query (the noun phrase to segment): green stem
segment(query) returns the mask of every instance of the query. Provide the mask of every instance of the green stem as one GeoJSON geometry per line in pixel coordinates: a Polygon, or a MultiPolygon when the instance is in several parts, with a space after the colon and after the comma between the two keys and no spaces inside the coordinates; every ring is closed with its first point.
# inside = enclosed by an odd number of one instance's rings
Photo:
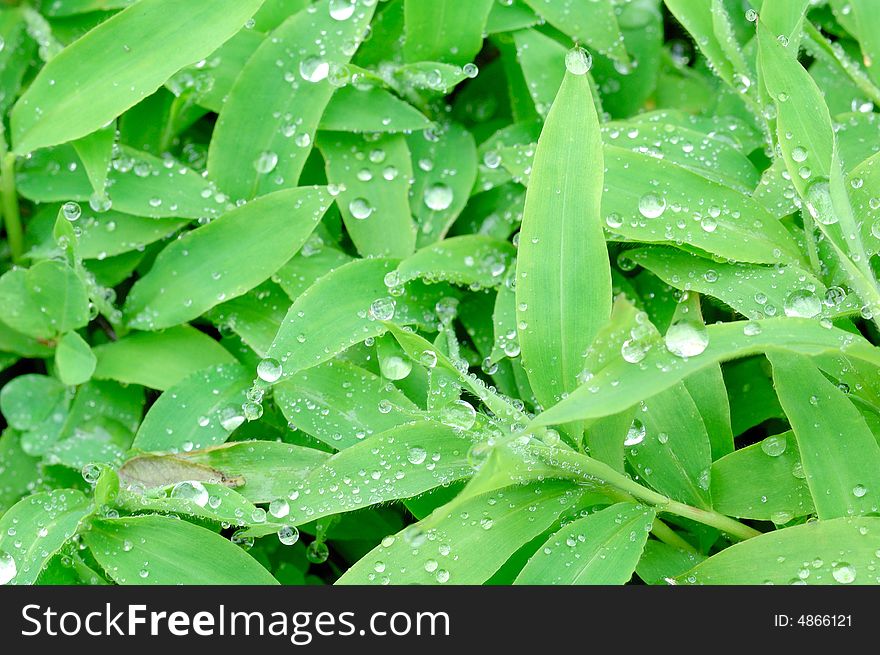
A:
{"type": "Polygon", "coordinates": [[[15,161],[15,155],[8,152],[2,125],[0,123],[0,210],[6,230],[6,236],[13,262],[20,263],[24,250],[23,232],[19,208],[14,169],[15,161]]]}
{"type": "Polygon", "coordinates": [[[657,539],[666,544],[680,549],[690,553],[696,553],[699,551],[680,536],[659,518],[655,518],[651,531],[657,539]]]}
{"type": "Polygon", "coordinates": [[[647,503],[655,507],[658,511],[678,515],[718,529],[734,539],[744,540],[760,535],[760,532],[716,511],[697,508],[671,499],[638,483],[604,463],[573,451],[560,451],[554,453],[548,461],[557,467],[561,477],[568,477],[592,483],[607,484],[627,493],[637,500],[647,503]]]}

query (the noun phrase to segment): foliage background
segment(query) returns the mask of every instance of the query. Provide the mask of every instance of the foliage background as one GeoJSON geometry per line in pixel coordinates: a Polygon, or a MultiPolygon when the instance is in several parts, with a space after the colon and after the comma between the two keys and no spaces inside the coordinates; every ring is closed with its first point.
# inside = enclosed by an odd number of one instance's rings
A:
{"type": "Polygon", "coordinates": [[[880,9],[865,0],[538,0],[45,0],[0,6],[0,191],[4,229],[0,314],[0,582],[17,584],[342,583],[524,584],[877,583],[880,560],[880,397],[875,256],[880,246],[877,104],[880,100],[880,9]]]}

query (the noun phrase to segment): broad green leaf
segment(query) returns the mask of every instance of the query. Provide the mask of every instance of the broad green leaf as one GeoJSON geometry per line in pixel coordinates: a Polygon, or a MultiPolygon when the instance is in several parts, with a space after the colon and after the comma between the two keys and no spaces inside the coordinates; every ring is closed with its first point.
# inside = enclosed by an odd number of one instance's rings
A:
{"type": "Polygon", "coordinates": [[[636,573],[643,582],[650,585],[665,585],[668,580],[689,570],[707,558],[702,554],[687,551],[655,540],[648,540],[645,545],[644,552],[636,567],[636,573]]]}
{"type": "Polygon", "coordinates": [[[319,126],[320,130],[362,133],[390,132],[394,133],[416,131],[429,128],[432,122],[417,109],[388,92],[377,87],[362,89],[352,86],[345,86],[335,92],[321,118],[319,126]]]}
{"type": "Polygon", "coordinates": [[[141,0],[103,23],[67,48],[44,67],[14,108],[11,115],[13,144],[18,154],[26,154],[36,149],[69,141],[92,133],[153,92],[174,72],[205,57],[236,32],[261,4],[261,0],[192,0],[183,5],[176,0],[141,0]]]}
{"type": "Polygon", "coordinates": [[[133,333],[115,342],[99,346],[93,349],[98,361],[94,376],[98,379],[111,379],[131,384],[138,384],[155,389],[164,390],[173,386],[189,374],[212,365],[235,361],[232,356],[215,341],[203,333],[189,326],[179,326],[162,331],[133,333]],[[137,367],[130,366],[133,361],[140,362],[137,367]]]}
{"type": "Polygon", "coordinates": [[[454,0],[433,0],[429,3],[422,0],[404,0],[405,32],[404,55],[407,62],[438,61],[462,65],[472,61],[481,48],[484,29],[494,0],[473,0],[463,4],[454,0]]]}
{"type": "Polygon", "coordinates": [[[764,265],[716,261],[665,246],[653,246],[627,251],[626,256],[653,273],[672,286],[685,291],[696,291],[704,295],[716,298],[746,317],[754,319],[802,313],[806,316],[830,317],[857,312],[862,303],[839,287],[830,292],[821,281],[808,271],[795,264],[764,265]],[[808,309],[799,310],[798,299],[808,297],[808,309]]]}
{"type": "Polygon", "coordinates": [[[515,584],[531,584],[622,585],[629,581],[640,558],[655,516],[654,510],[630,503],[619,503],[572,522],[556,533],[534,554],[515,580],[515,584]]]}
{"type": "Polygon", "coordinates": [[[390,135],[376,139],[354,134],[331,133],[321,135],[318,145],[326,163],[328,181],[340,188],[336,201],[346,226],[346,231],[362,256],[406,257],[414,251],[416,238],[415,228],[409,208],[409,191],[412,169],[409,151],[403,135],[390,135]]]}
{"type": "Polygon", "coordinates": [[[351,447],[372,436],[411,421],[417,417],[418,407],[392,384],[368,371],[348,362],[332,360],[289,376],[274,387],[274,399],[290,424],[339,450],[351,447]]]}
{"type": "Polygon", "coordinates": [[[210,176],[222,190],[234,199],[249,199],[281,188],[296,186],[315,136],[321,116],[335,89],[328,78],[331,69],[347,64],[360,42],[375,10],[375,3],[346,6],[344,12],[335,10],[335,2],[322,0],[291,16],[270,34],[244,66],[220,112],[210,145],[208,164],[210,176]]]}
{"type": "Polygon", "coordinates": [[[416,282],[409,284],[402,295],[391,298],[385,277],[397,266],[396,260],[381,259],[355,260],[321,278],[295,301],[288,313],[267,355],[282,363],[285,376],[324,362],[346,349],[369,338],[383,334],[387,327],[370,311],[374,303],[379,300],[384,311],[392,307],[394,321],[403,325],[411,324],[428,325],[436,323],[434,308],[437,301],[450,294],[444,292],[444,285],[426,285],[416,282]]]}
{"type": "Polygon", "coordinates": [[[99,197],[104,196],[116,133],[115,122],[102,128],[73,142],[74,147],[85,168],[95,194],[99,197]]]}
{"type": "Polygon", "coordinates": [[[27,33],[27,24],[24,17],[24,13],[20,8],[6,6],[0,14],[0,38],[4,39],[5,47],[0,52],[0,109],[4,114],[16,98],[24,76],[30,64],[37,46],[27,33]]]}
{"type": "Polygon", "coordinates": [[[703,353],[695,357],[681,358],[674,355],[661,346],[652,348],[638,365],[631,364],[620,357],[593,376],[588,383],[576,389],[565,399],[535,418],[535,425],[563,424],[572,421],[594,419],[621,411],[637,402],[669,388],[693,373],[720,362],[773,350],[792,352],[814,356],[826,353],[844,353],[854,359],[880,364],[880,357],[875,348],[862,338],[839,329],[822,327],[818,322],[809,319],[786,318],[747,322],[732,322],[708,326],[708,345],[703,353]]]}
{"type": "Polygon", "coordinates": [[[711,506],[709,491],[710,482],[711,448],[705,425],[697,407],[684,385],[678,384],[645,400],[636,411],[633,423],[626,436],[627,454],[628,461],[645,481],[663,494],[685,503],[707,509],[711,506]]]}
{"type": "Polygon", "coordinates": [[[81,384],[89,380],[96,369],[96,358],[89,345],[77,332],[71,331],[66,334],[59,340],[55,354],[55,363],[58,376],[63,383],[70,386],[81,384]]]}
{"type": "Polygon", "coordinates": [[[677,581],[688,584],[744,585],[805,583],[823,585],[846,584],[876,584],[880,581],[876,568],[877,533],[880,529],[880,519],[873,517],[852,517],[821,521],[817,521],[768,533],[732,546],[702,562],[688,572],[677,577],[677,581]]]}
{"type": "Polygon", "coordinates": [[[37,466],[40,460],[27,454],[21,447],[20,434],[11,428],[7,428],[0,435],[0,458],[2,473],[0,480],[0,517],[36,484],[39,474],[37,466]]]}
{"type": "Polygon", "coordinates": [[[38,339],[51,339],[59,335],[84,326],[89,322],[89,301],[86,288],[74,270],[62,261],[46,260],[37,263],[29,269],[12,269],[0,277],[0,303],[3,307],[3,322],[14,330],[38,339]]]}
{"type": "Polygon", "coordinates": [[[550,480],[497,489],[455,500],[435,510],[429,517],[384,541],[345,572],[336,584],[481,584],[490,578],[514,552],[555,524],[561,514],[573,512],[586,492],[581,488],[562,481],[550,480]],[[375,572],[375,562],[383,562],[384,572],[375,572]]]}
{"type": "Polygon", "coordinates": [[[221,472],[226,478],[243,481],[243,486],[236,487],[238,492],[253,503],[267,503],[278,498],[285,498],[311,470],[327,461],[329,455],[322,451],[278,442],[262,441],[243,441],[181,454],[179,458],[188,463],[202,465],[221,472]]]}
{"type": "Polygon", "coordinates": [[[46,420],[52,412],[63,400],[65,393],[63,385],[53,378],[47,376],[34,374],[27,374],[19,376],[5,384],[0,392],[0,408],[7,423],[14,428],[20,430],[29,430],[36,427],[46,420]]]}
{"type": "Polygon", "coordinates": [[[524,0],[512,0],[508,3],[494,2],[487,19],[486,32],[492,34],[523,29],[534,26],[540,19],[527,5],[524,0]]]}
{"type": "Polygon", "coordinates": [[[597,0],[589,2],[580,2],[576,0],[526,0],[527,4],[538,14],[554,27],[571,37],[575,43],[585,43],[600,53],[618,61],[622,64],[627,64],[629,59],[617,21],[614,2],[610,0],[597,0]]]}
{"type": "Polygon", "coordinates": [[[324,244],[323,240],[313,235],[306,243],[298,254],[280,269],[273,278],[283,289],[291,300],[295,300],[320,278],[345,264],[353,261],[353,257],[336,248],[324,244]]]}
{"type": "Polygon", "coordinates": [[[413,162],[413,181],[410,192],[411,210],[417,225],[417,246],[422,247],[443,238],[466,204],[477,173],[477,153],[473,136],[459,124],[452,122],[435,131],[427,131],[414,134],[407,138],[413,162]]]}
{"type": "Polygon", "coordinates": [[[734,437],[731,424],[731,411],[724,379],[720,365],[714,365],[687,377],[683,383],[699,411],[707,432],[711,448],[711,456],[713,461],[734,451],[734,437]]]}
{"type": "Polygon", "coordinates": [[[397,426],[343,450],[331,457],[290,488],[291,515],[298,524],[323,517],[391,501],[413,497],[433,489],[470,477],[474,470],[467,457],[474,440],[470,434],[438,423],[419,421],[397,426]]]}
{"type": "Polygon", "coordinates": [[[281,287],[270,281],[267,281],[245,294],[216,306],[208,312],[207,317],[221,329],[233,330],[258,356],[265,356],[290,306],[290,299],[281,287]]]}
{"type": "Polygon", "coordinates": [[[565,70],[561,64],[564,60],[567,49],[556,40],[535,29],[516,31],[513,35],[518,60],[536,111],[542,117],[546,117],[563,81],[565,70]]]}
{"type": "Polygon", "coordinates": [[[731,425],[734,435],[739,435],[771,418],[784,419],[784,415],[772,384],[770,363],[762,355],[729,362],[723,366],[724,381],[727,388],[731,413],[731,425]]]}
{"type": "Polygon", "coordinates": [[[131,447],[146,451],[185,451],[204,448],[224,442],[232,431],[244,422],[242,406],[246,399],[245,394],[254,376],[238,364],[220,364],[189,375],[160,396],[147,413],[131,447]]]}
{"type": "Polygon", "coordinates": [[[880,83],[880,37],[877,32],[880,28],[880,17],[877,13],[875,5],[865,0],[851,0],[849,4],[855,29],[855,35],[858,39],[861,49],[863,61],[874,83],[880,83]]]}
{"type": "Polygon", "coordinates": [[[50,492],[34,494],[21,500],[0,518],[0,558],[2,565],[4,583],[23,585],[33,584],[46,564],[77,531],[81,523],[91,509],[89,500],[81,492],[73,490],[55,490],[50,492]]]}
{"type": "MultiPolygon", "coordinates": [[[[205,219],[214,217],[226,209],[228,200],[214,188],[198,173],[170,158],[162,158],[122,145],[118,156],[111,162],[107,192],[114,210],[140,217],[205,219]]],[[[81,161],[72,146],[62,146],[41,150],[22,161],[16,180],[19,191],[25,197],[40,202],[88,201],[94,193],[81,161]]]]}
{"type": "Polygon", "coordinates": [[[445,239],[423,248],[402,261],[396,270],[400,283],[404,283],[420,278],[426,282],[447,282],[463,286],[489,288],[501,284],[513,265],[516,251],[510,243],[479,235],[469,235],[445,239]]]}
{"type": "Polygon", "coordinates": [[[325,212],[330,199],[318,188],[279,191],[253,201],[204,226],[191,231],[165,248],[157,258],[149,272],[135,284],[127,298],[124,310],[131,328],[154,330],[179,324],[197,317],[222,301],[242,295],[265,280],[290,259],[306,240],[325,212]],[[240,266],[231,266],[232,261],[242,262],[240,266]]]}
{"type": "Polygon", "coordinates": [[[238,584],[265,585],[278,584],[268,571],[242,549],[214,532],[180,520],[156,515],[146,515],[112,519],[96,519],[92,521],[90,529],[83,534],[83,540],[95,558],[113,580],[119,584],[158,585],[234,585],[238,584]]]}
{"type": "Polygon", "coordinates": [[[103,259],[135,250],[139,250],[176,232],[190,221],[183,219],[155,218],[134,216],[110,210],[106,212],[95,212],[86,206],[82,208],[82,215],[78,224],[81,230],[78,242],[78,252],[85,259],[103,259]]]}
{"type": "Polygon", "coordinates": [[[547,119],[536,149],[535,161],[526,198],[520,237],[516,277],[517,320],[527,326],[518,331],[523,363],[536,396],[541,403],[549,407],[577,386],[578,376],[583,368],[582,357],[601,325],[609,319],[611,308],[610,268],[600,218],[603,160],[598,121],[593,105],[586,76],[568,72],[547,119]]]}
{"type": "Polygon", "coordinates": [[[714,509],[730,516],[763,520],[771,520],[779,524],[787,523],[793,518],[810,514],[815,512],[794,436],[790,431],[768,437],[761,442],[738,450],[725,456],[713,463],[711,475],[711,492],[714,509]]]}
{"type": "Polygon", "coordinates": [[[808,358],[774,352],[767,355],[773,367],[773,376],[780,402],[791,425],[798,444],[804,472],[820,519],[826,519],[863,514],[877,511],[880,495],[880,447],[865,420],[843,391],[825,377],[808,358]]]}

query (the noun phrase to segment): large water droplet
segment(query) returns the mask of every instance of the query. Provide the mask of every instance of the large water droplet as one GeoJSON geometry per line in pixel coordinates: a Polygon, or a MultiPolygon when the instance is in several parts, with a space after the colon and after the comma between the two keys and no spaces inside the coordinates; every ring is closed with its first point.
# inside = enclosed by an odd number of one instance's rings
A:
{"type": "Polygon", "coordinates": [[[844,562],[839,562],[832,570],[832,575],[835,580],[836,581],[841,584],[849,584],[855,581],[857,574],[855,567],[848,563],[844,562]]]}
{"type": "Polygon", "coordinates": [[[393,298],[387,297],[383,297],[373,301],[370,306],[370,314],[375,320],[384,321],[389,321],[394,317],[396,304],[393,298]]]}
{"type": "Polygon", "coordinates": [[[329,557],[329,550],[325,543],[317,541],[313,541],[307,548],[306,552],[306,556],[310,563],[319,564],[326,562],[329,557]]]}
{"type": "Polygon", "coordinates": [[[786,297],[783,305],[786,316],[793,317],[811,318],[817,316],[821,310],[821,301],[814,292],[806,289],[795,290],[786,297]]]}
{"type": "Polygon", "coordinates": [[[261,174],[267,174],[273,171],[277,165],[278,161],[278,156],[276,153],[269,151],[263,151],[254,162],[254,167],[257,172],[261,174]]]}
{"type": "Polygon", "coordinates": [[[299,540],[299,532],[297,528],[292,526],[284,526],[278,530],[277,535],[281,543],[288,546],[293,545],[299,540]]]}
{"type": "Polygon", "coordinates": [[[330,0],[329,5],[329,13],[332,18],[338,21],[344,21],[348,19],[353,15],[355,8],[355,4],[354,0],[330,0]]]}
{"type": "Polygon", "coordinates": [[[300,62],[299,67],[299,71],[302,78],[308,82],[317,83],[327,78],[330,70],[330,66],[328,62],[316,57],[308,57],[300,62]]]}
{"type": "Polygon", "coordinates": [[[170,494],[172,498],[180,499],[190,501],[201,507],[205,507],[208,503],[210,496],[204,485],[200,482],[196,481],[184,481],[174,485],[170,494]]]}
{"type": "Polygon", "coordinates": [[[427,451],[423,447],[417,446],[413,446],[408,449],[407,455],[407,459],[411,464],[416,465],[422,464],[427,457],[427,451]]]}
{"type": "Polygon", "coordinates": [[[436,211],[443,211],[450,207],[453,201],[454,197],[452,189],[444,183],[435,183],[426,188],[424,195],[424,203],[430,209],[436,211]]]}
{"type": "Polygon", "coordinates": [[[704,352],[709,342],[709,335],[707,327],[700,321],[684,319],[671,324],[665,336],[665,344],[668,351],[679,357],[694,357],[704,352]]]}
{"type": "Polygon", "coordinates": [[[638,419],[634,419],[628,430],[624,440],[624,446],[635,446],[639,444],[645,439],[646,433],[646,429],[643,423],[638,419]]]}
{"type": "Polygon", "coordinates": [[[257,364],[257,374],[260,379],[269,383],[273,383],[279,380],[283,374],[282,366],[279,361],[273,358],[264,358],[257,364]]]}
{"type": "Polygon", "coordinates": [[[471,404],[464,400],[457,400],[448,404],[441,409],[441,422],[448,426],[465,431],[470,429],[474,425],[476,417],[476,410],[471,404]]]}
{"type": "Polygon", "coordinates": [[[660,217],[664,212],[666,208],[666,201],[664,197],[652,192],[642,195],[639,201],[638,206],[639,212],[646,218],[652,219],[660,217]]]}
{"type": "Polygon", "coordinates": [[[585,75],[592,68],[592,57],[587,51],[580,47],[575,47],[567,52],[565,58],[565,65],[567,70],[574,75],[585,75]]]}
{"type": "Polygon", "coordinates": [[[783,454],[787,447],[787,438],[783,435],[774,435],[764,439],[761,443],[761,448],[764,453],[772,457],[777,457],[783,454]]]}
{"type": "Polygon", "coordinates": [[[62,205],[61,211],[64,218],[71,222],[76,221],[81,217],[81,206],[75,202],[67,202],[62,205]]]}
{"type": "Polygon", "coordinates": [[[350,201],[349,206],[349,210],[354,218],[361,220],[367,219],[373,213],[374,209],[368,200],[362,197],[358,197],[350,201]]]}
{"type": "Polygon", "coordinates": [[[810,185],[805,191],[807,209],[812,217],[818,222],[825,225],[833,224],[838,222],[838,218],[834,210],[830,192],[830,187],[828,182],[824,180],[817,180],[810,185]]]}

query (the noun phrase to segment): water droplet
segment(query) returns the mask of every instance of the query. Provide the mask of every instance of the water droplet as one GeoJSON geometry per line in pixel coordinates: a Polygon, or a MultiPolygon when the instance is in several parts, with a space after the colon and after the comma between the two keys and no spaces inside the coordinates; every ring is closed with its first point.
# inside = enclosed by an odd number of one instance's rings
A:
{"type": "Polygon", "coordinates": [[[814,292],[806,289],[792,291],[786,298],[783,305],[786,316],[793,317],[811,318],[817,316],[821,310],[821,302],[814,292]]]}
{"type": "Polygon", "coordinates": [[[341,21],[348,20],[353,14],[355,10],[355,4],[354,0],[330,0],[329,5],[329,11],[330,15],[334,20],[341,21]]]}
{"type": "Polygon", "coordinates": [[[832,570],[832,575],[835,580],[836,581],[841,584],[849,584],[855,581],[857,574],[855,567],[845,562],[838,562],[832,570]]]}
{"type": "Polygon", "coordinates": [[[640,444],[645,439],[646,433],[646,429],[643,423],[638,419],[634,419],[628,430],[624,440],[624,446],[634,446],[640,444]]]}
{"type": "Polygon", "coordinates": [[[615,212],[612,212],[606,216],[605,222],[608,227],[612,229],[616,229],[621,227],[623,225],[624,221],[621,215],[615,212]]]}
{"type": "Polygon", "coordinates": [[[100,476],[102,469],[100,465],[94,463],[90,463],[83,466],[81,473],[84,480],[88,483],[92,485],[96,484],[100,476]]]}
{"type": "Polygon", "coordinates": [[[466,458],[468,463],[474,470],[478,470],[485,463],[492,451],[492,446],[485,442],[473,444],[468,450],[466,458]]]}
{"type": "Polygon", "coordinates": [[[394,317],[396,304],[395,300],[389,297],[383,297],[373,301],[370,306],[370,314],[375,320],[384,321],[389,321],[394,317]]]}
{"type": "Polygon", "coordinates": [[[17,573],[17,567],[14,558],[9,554],[4,551],[0,551],[0,585],[6,585],[16,577],[17,573]]]}
{"type": "Polygon", "coordinates": [[[592,63],[592,57],[587,51],[579,47],[575,47],[567,52],[565,56],[565,65],[567,70],[574,75],[584,75],[591,69],[592,63]]]}
{"type": "Polygon", "coordinates": [[[354,218],[361,220],[365,220],[373,213],[374,209],[368,200],[362,197],[358,197],[350,201],[349,206],[349,210],[354,218]]]}
{"type": "Polygon", "coordinates": [[[807,157],[807,150],[800,146],[795,146],[791,151],[791,156],[792,160],[798,163],[801,163],[805,161],[807,157]]]}
{"type": "Polygon", "coordinates": [[[283,372],[282,367],[279,361],[273,358],[264,358],[257,364],[257,374],[260,379],[268,383],[276,383],[281,377],[283,372]]]}
{"type": "Polygon", "coordinates": [[[314,541],[307,546],[306,555],[309,562],[316,564],[321,564],[327,561],[329,557],[329,550],[324,542],[314,541]]]}
{"type": "Polygon", "coordinates": [[[205,507],[209,500],[209,494],[205,487],[201,482],[195,481],[185,481],[175,484],[171,491],[170,497],[190,501],[201,507],[205,507]]]}
{"type": "Polygon", "coordinates": [[[825,225],[830,225],[838,222],[838,218],[834,209],[831,197],[829,183],[825,180],[815,180],[806,190],[805,195],[807,209],[812,217],[818,222],[825,225]]]}
{"type": "Polygon", "coordinates": [[[426,350],[421,353],[419,359],[420,363],[424,366],[428,368],[432,368],[436,367],[438,360],[437,354],[432,350],[426,350]]]}
{"type": "Polygon", "coordinates": [[[762,330],[761,326],[758,322],[754,321],[749,321],[744,324],[743,329],[743,334],[746,336],[756,336],[760,334],[762,330]]]}
{"type": "Polygon", "coordinates": [[[220,412],[220,424],[223,429],[230,432],[236,429],[245,422],[245,418],[240,408],[233,406],[224,407],[220,412]]]}
{"type": "Polygon", "coordinates": [[[427,457],[427,451],[423,448],[419,446],[410,447],[407,453],[407,459],[410,463],[414,465],[418,465],[423,463],[427,457]]]}
{"type": "Polygon", "coordinates": [[[67,202],[62,205],[61,211],[65,219],[72,222],[77,221],[81,215],[81,206],[75,202],[67,202]]]}
{"type": "Polygon", "coordinates": [[[864,497],[867,494],[868,490],[864,485],[858,484],[853,488],[852,492],[855,497],[860,498],[864,497]]]}
{"type": "Polygon", "coordinates": [[[761,443],[761,448],[764,453],[772,457],[777,457],[781,455],[785,452],[787,445],[787,438],[783,435],[775,435],[765,438],[761,443]]]}
{"type": "Polygon", "coordinates": [[[424,194],[424,204],[430,209],[436,211],[442,211],[448,209],[451,205],[454,199],[454,195],[452,189],[444,183],[435,183],[426,188],[424,194]]]}
{"type": "Polygon", "coordinates": [[[471,429],[475,423],[476,417],[476,410],[471,404],[464,400],[456,400],[442,407],[440,419],[442,423],[453,428],[465,431],[471,429]]]}
{"type": "Polygon", "coordinates": [[[250,401],[243,404],[242,407],[244,418],[248,421],[258,420],[263,414],[263,406],[257,402],[250,401]]]}
{"type": "Polygon", "coordinates": [[[655,193],[651,192],[642,196],[639,201],[638,206],[639,212],[646,218],[652,219],[660,217],[664,212],[666,208],[666,202],[665,198],[655,193]]]}
{"type": "Polygon", "coordinates": [[[278,156],[276,153],[269,151],[263,151],[254,162],[254,167],[257,172],[261,174],[267,174],[271,172],[276,168],[278,161],[278,156]]]}
{"type": "Polygon", "coordinates": [[[293,526],[283,526],[278,530],[277,535],[281,543],[288,546],[293,545],[299,540],[299,532],[297,528],[293,526]]]}
{"type": "Polygon", "coordinates": [[[269,514],[276,518],[284,518],[289,514],[290,508],[289,502],[284,498],[277,498],[269,503],[269,514]]]}
{"type": "Polygon", "coordinates": [[[675,322],[669,327],[665,336],[665,344],[668,351],[679,357],[692,357],[697,356],[704,352],[709,342],[709,335],[707,327],[699,321],[685,319],[675,322]]]}
{"type": "Polygon", "coordinates": [[[326,79],[330,71],[330,66],[328,62],[316,57],[308,57],[300,62],[299,67],[299,71],[302,78],[309,82],[316,83],[326,79]]]}

